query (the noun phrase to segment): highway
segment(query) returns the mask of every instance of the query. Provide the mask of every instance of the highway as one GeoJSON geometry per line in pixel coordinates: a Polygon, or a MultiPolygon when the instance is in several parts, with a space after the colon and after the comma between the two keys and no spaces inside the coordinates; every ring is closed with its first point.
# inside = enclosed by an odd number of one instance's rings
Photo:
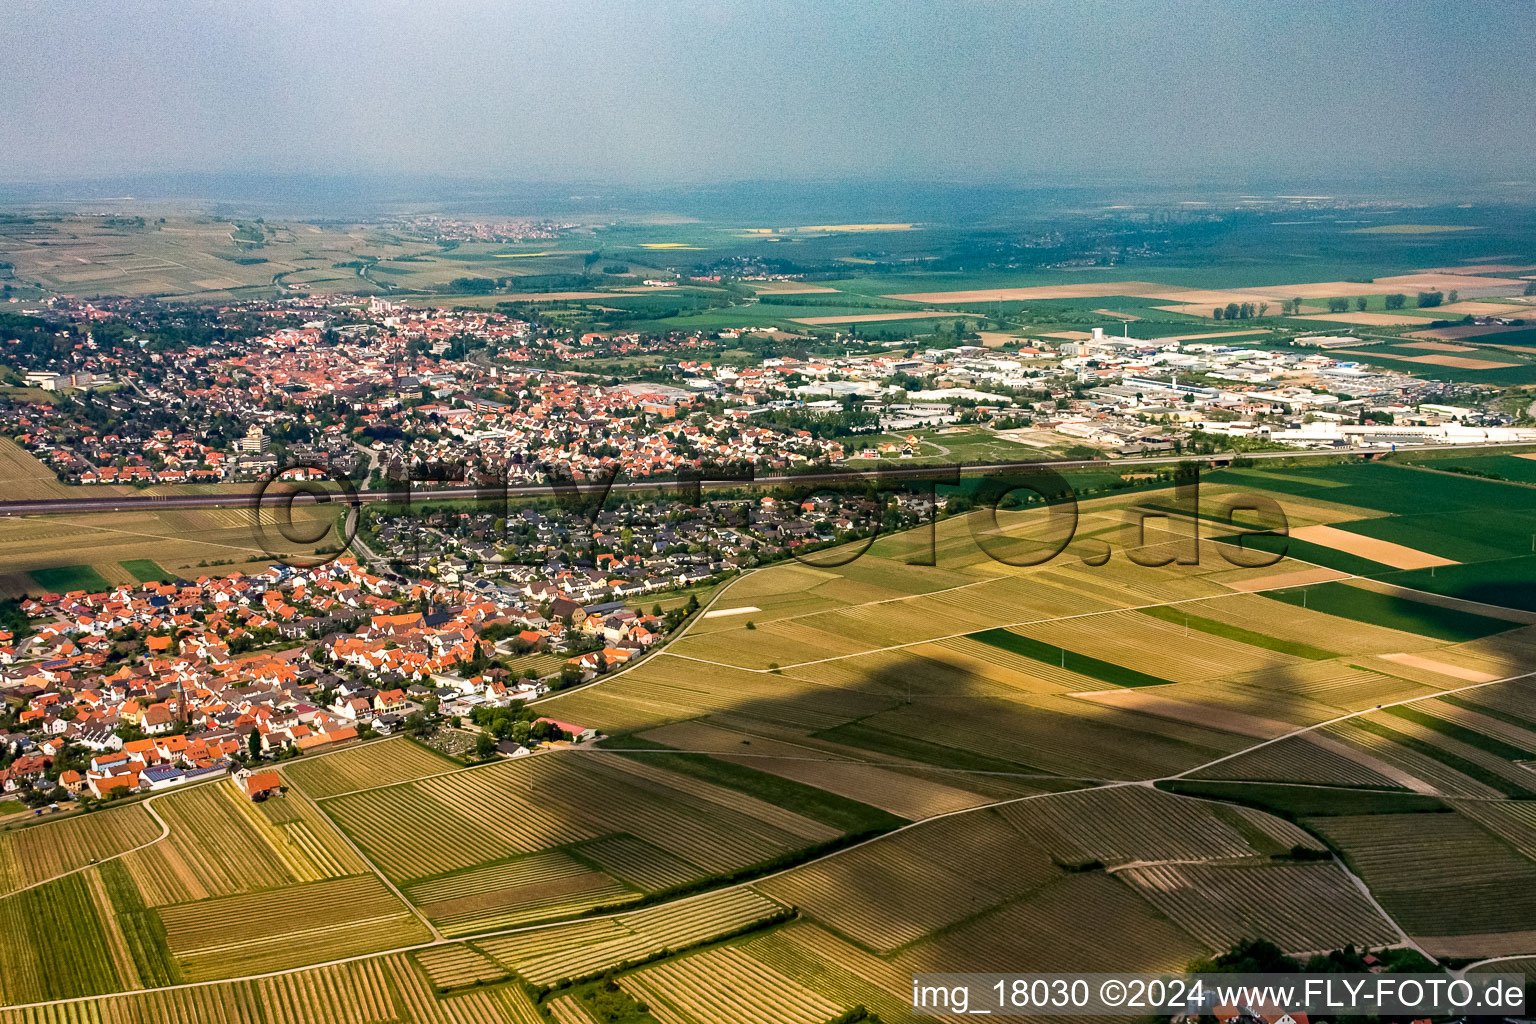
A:
{"type": "MultiPolygon", "coordinates": [[[[801,487],[842,483],[861,484],[882,479],[911,480],[935,479],[942,481],[954,474],[958,465],[965,476],[996,473],[1170,465],[1187,462],[1224,467],[1236,457],[1233,452],[1210,455],[1163,456],[1109,460],[1046,460],[993,463],[904,464],[896,461],[869,468],[848,468],[814,473],[758,476],[751,479],[701,480],[701,488],[796,486],[801,487]]],[[[253,507],[257,503],[280,506],[290,501],[351,504],[354,500],[339,489],[310,495],[282,484],[243,492],[208,495],[111,495],[61,499],[0,500],[0,516],[103,513],[131,510],[253,507]]],[[[411,502],[501,498],[500,488],[461,486],[411,488],[411,502]]],[[[1390,452],[1384,448],[1336,450],[1256,452],[1241,456],[1251,460],[1332,458],[1347,454],[1368,460],[1390,452]]],[[[575,493],[570,484],[541,483],[507,486],[505,497],[550,497],[575,493]]],[[[1499,442],[1482,445],[1441,445],[1399,446],[1396,452],[1454,450],[1478,452],[1496,449],[1533,447],[1529,442],[1499,442]]],[[[679,487],[678,481],[648,479],[614,482],[608,493],[640,492],[679,487]]],[[[399,491],[357,490],[354,498],[359,505],[400,500],[399,491]]],[[[601,492],[601,483],[589,480],[578,487],[582,495],[601,492]]]]}

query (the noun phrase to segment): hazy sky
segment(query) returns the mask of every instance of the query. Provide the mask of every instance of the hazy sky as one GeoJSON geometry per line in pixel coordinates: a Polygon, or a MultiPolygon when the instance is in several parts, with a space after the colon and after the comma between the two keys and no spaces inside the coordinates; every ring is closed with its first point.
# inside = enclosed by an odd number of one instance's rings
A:
{"type": "Polygon", "coordinates": [[[23,181],[166,171],[420,172],[544,181],[660,182],[729,179],[860,177],[1010,181],[1063,174],[1333,173],[1452,171],[1475,177],[1528,176],[1536,95],[1536,9],[1529,0],[1417,3],[1388,0],[1177,2],[772,2],[519,2],[260,0],[161,3],[150,0],[6,0],[0,9],[0,180],[23,181]]]}

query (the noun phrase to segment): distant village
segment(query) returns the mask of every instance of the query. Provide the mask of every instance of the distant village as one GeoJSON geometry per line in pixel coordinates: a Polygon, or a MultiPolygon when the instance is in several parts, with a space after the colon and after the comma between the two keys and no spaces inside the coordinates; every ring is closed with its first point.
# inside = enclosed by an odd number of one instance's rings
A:
{"type": "Polygon", "coordinates": [[[716,336],[565,335],[498,312],[402,309],[378,298],[345,306],[329,299],[250,304],[213,313],[221,340],[166,346],[151,329],[137,337],[123,312],[54,299],[47,338],[0,331],[0,360],[22,369],[26,386],[70,396],[68,403],[0,401],[0,426],[70,484],[168,485],[338,475],[376,486],[393,477],[429,486],[435,476],[470,482],[538,483],[560,474],[576,479],[669,477],[705,466],[737,466],[778,472],[945,455],[945,437],[984,431],[1025,459],[1075,452],[1105,458],[1182,450],[1191,438],[1221,438],[1228,444],[1323,448],[1536,439],[1488,402],[1492,389],[1377,370],[1356,355],[1358,338],[1303,336],[1303,348],[1245,347],[1239,339],[1139,339],[1093,331],[932,347],[848,342],[844,355],[770,355],[746,362],[722,358],[741,332],[723,331],[716,336]],[[623,380],[610,364],[641,355],[656,356],[623,380]]]}

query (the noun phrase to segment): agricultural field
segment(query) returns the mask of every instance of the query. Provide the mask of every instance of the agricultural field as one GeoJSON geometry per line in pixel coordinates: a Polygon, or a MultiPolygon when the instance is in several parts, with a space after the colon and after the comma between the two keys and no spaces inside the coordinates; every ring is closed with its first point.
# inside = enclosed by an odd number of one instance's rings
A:
{"type": "Polygon", "coordinates": [[[126,981],[102,907],[86,876],[79,872],[0,899],[0,929],[8,938],[0,947],[0,1002],[12,1004],[105,993],[118,990],[126,981]]]}
{"type": "Polygon", "coordinates": [[[89,814],[25,825],[0,832],[0,893],[11,892],[148,844],[159,838],[162,829],[141,802],[89,814]]]}
{"type": "Polygon", "coordinates": [[[667,951],[679,951],[751,930],[789,915],[785,906],[743,887],[690,898],[678,903],[587,922],[482,940],[475,946],[537,986],[601,975],[622,965],[641,962],[667,951]]]}
{"type": "Polygon", "coordinates": [[[145,583],[170,581],[174,577],[151,559],[132,559],[119,562],[120,566],[127,571],[137,580],[145,583]]]}
{"type": "Polygon", "coordinates": [[[389,786],[463,767],[403,737],[296,761],[283,766],[283,774],[313,799],[322,799],[353,791],[389,786]]]}
{"type": "Polygon", "coordinates": [[[127,854],[121,861],[135,882],[146,905],[163,906],[358,874],[368,869],[313,804],[298,793],[283,797],[286,822],[274,823],[265,811],[244,798],[230,780],[221,780],[168,795],[154,803],[156,812],[166,821],[171,834],[162,841],[127,854]]]}
{"type": "Polygon", "coordinates": [[[796,906],[807,916],[862,947],[885,955],[976,913],[1019,897],[1050,882],[1062,873],[1045,851],[1029,843],[996,813],[980,812],[960,818],[928,823],[759,883],[756,888],[780,902],[796,906]]]}
{"type": "Polygon", "coordinates": [[[817,1024],[831,1019],[845,1009],[735,949],[727,946],[628,974],[620,981],[625,990],[648,1007],[661,1024],[817,1024]]]}
{"type": "Polygon", "coordinates": [[[1525,944],[1536,920],[1536,864],[1462,814],[1395,814],[1307,819],[1307,823],[1334,845],[1403,928],[1434,954],[1482,957],[1525,944]]]}
{"type": "Polygon", "coordinates": [[[114,584],[89,565],[69,565],[32,570],[31,575],[33,580],[44,592],[55,593],[66,593],[76,591],[91,593],[100,593],[110,589],[114,584]]]}
{"type": "Polygon", "coordinates": [[[9,438],[0,437],[0,491],[8,500],[43,499],[67,496],[76,491],[72,488],[59,481],[55,472],[9,438]]]}
{"type": "Polygon", "coordinates": [[[1127,868],[1116,876],[1134,886],[1144,897],[1180,927],[1213,948],[1223,949],[1253,935],[1263,935],[1284,949],[1298,951],[1393,944],[1401,939],[1395,927],[1377,911],[1338,865],[1325,863],[1212,865],[1208,864],[1169,864],[1127,868]]]}
{"type": "Polygon", "coordinates": [[[270,893],[254,892],[159,909],[168,947],[185,981],[211,980],[237,974],[260,973],[429,941],[432,937],[425,926],[373,874],[287,886],[281,899],[273,899],[270,893]]]}
{"type": "Polygon", "coordinates": [[[532,921],[571,916],[633,900],[637,896],[626,884],[564,853],[552,850],[440,876],[406,886],[406,895],[443,934],[450,936],[510,927],[532,921]]]}
{"type": "MultiPolygon", "coordinates": [[[[144,572],[152,562],[161,576],[168,573],[187,577],[241,571],[261,571],[277,556],[299,559],[335,539],[328,534],[307,547],[285,540],[273,521],[258,530],[252,510],[244,506],[221,509],[169,510],[136,510],[105,515],[53,515],[0,518],[0,591],[6,596],[85,589],[96,593],[116,585],[136,586],[142,581],[133,566],[144,572]]],[[[335,512],[316,506],[294,507],[296,530],[319,532],[316,524],[333,521],[335,512]]]]}
{"type": "Polygon", "coordinates": [[[508,971],[483,953],[468,945],[438,946],[416,952],[412,956],[427,975],[436,989],[441,992],[499,982],[509,977],[508,971]]]}
{"type": "Polygon", "coordinates": [[[1255,934],[1294,952],[1414,940],[1436,955],[1473,957],[1526,949],[1536,927],[1536,797],[1536,684],[1518,677],[1536,654],[1530,614],[1418,588],[1419,573],[1491,573],[1520,554],[1515,525],[1440,537],[1419,515],[1466,525],[1522,485],[1391,464],[1223,472],[1212,494],[1268,487],[1301,527],[1324,526],[1447,561],[1413,570],[1374,560],[1388,548],[1330,549],[1324,531],[1276,564],[1244,569],[1218,541],[1187,541],[1188,516],[1137,529],[1138,511],[1170,499],[1157,491],[1084,497],[1077,529],[1059,557],[1031,565],[997,560],[981,548],[1036,549],[1061,538],[1043,511],[951,517],[926,530],[882,538],[846,565],[789,563],[738,577],[718,590],[685,635],[636,668],[539,703],[543,713],[603,730],[604,741],[466,769],[402,738],[283,763],[288,795],[257,807],[224,781],[154,798],[168,837],[141,804],[1,833],[9,889],[0,908],[21,929],[43,900],[77,911],[96,955],[55,976],[47,943],[6,969],[7,1003],[73,994],[180,1021],[213,998],[254,1023],[293,984],[291,1021],[345,977],[370,977],[377,1019],[522,1022],[546,1009],[561,1022],[596,1016],[606,974],[657,1021],[826,1020],[860,1004],[899,1020],[911,971],[947,969],[1173,969],[1255,934]],[[197,995],[105,993],[201,980],[218,983],[197,995]],[[331,957],[381,955],[320,972],[305,966],[331,957]],[[1110,560],[1094,565],[1092,544],[1109,545],[1110,560]]]}
{"type": "Polygon", "coordinates": [[[211,1020],[236,1024],[377,1024],[382,1021],[399,1021],[414,1024],[535,1024],[539,1017],[520,992],[504,989],[437,998],[429,979],[403,956],[363,960],[249,980],[103,997],[60,1007],[0,1009],[3,1024],[53,1024],[109,1020],[132,1024],[205,1024],[211,1020]]]}
{"type": "MultiPolygon", "coordinates": [[[[620,836],[645,845],[624,850],[611,844],[599,856],[643,885],[664,885],[738,870],[838,838],[844,829],[780,807],[725,780],[703,778],[630,757],[595,753],[527,758],[323,801],[324,809],[379,867],[417,894],[471,887],[484,914],[516,913],[517,873],[490,868],[512,858],[620,836]],[[656,870],[626,866],[638,850],[650,848],[665,853],[656,870]]],[[[578,873],[547,860],[528,884],[544,879],[546,870],[582,880],[559,884],[587,886],[585,902],[612,903],[634,898],[639,892],[598,871],[578,873]]],[[[476,908],[465,905],[455,910],[474,915],[476,908]]],[[[458,922],[466,928],[473,915],[458,922]]]]}

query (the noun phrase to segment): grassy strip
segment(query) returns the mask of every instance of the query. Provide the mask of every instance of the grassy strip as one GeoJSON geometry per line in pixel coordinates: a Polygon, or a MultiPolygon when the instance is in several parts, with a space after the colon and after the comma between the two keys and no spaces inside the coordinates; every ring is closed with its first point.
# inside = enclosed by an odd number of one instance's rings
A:
{"type": "Polygon", "coordinates": [[[112,905],[114,914],[142,981],[146,987],[156,987],[180,983],[183,979],[175,960],[169,950],[166,932],[159,914],[143,903],[136,885],[120,859],[99,864],[99,872],[112,905]]]}
{"type": "Polygon", "coordinates": [[[1452,812],[1451,808],[1439,798],[1405,791],[1333,789],[1278,783],[1255,784],[1179,779],[1155,783],[1157,788],[1176,794],[1217,799],[1260,809],[1294,822],[1305,817],[1348,816],[1354,815],[1452,812]]]}
{"type": "Polygon", "coordinates": [[[1453,609],[1431,605],[1409,599],[1348,586],[1337,581],[1283,590],[1263,592],[1261,596],[1319,612],[1451,642],[1463,642],[1518,628],[1519,624],[1453,609]]]}
{"type": "Polygon", "coordinates": [[[1240,642],[1249,645],[1310,660],[1326,660],[1341,656],[1337,653],[1306,644],[1273,637],[1237,626],[1190,614],[1177,607],[1157,606],[1157,607],[1137,609],[1148,615],[1173,624],[1185,624],[1202,632],[1240,642]]]}
{"type": "Polygon", "coordinates": [[[1002,628],[996,628],[968,634],[968,638],[1041,662],[1055,665],[1117,686],[1134,687],[1171,684],[1171,680],[1154,676],[1042,642],[1002,628]]]}
{"type": "MultiPolygon", "coordinates": [[[[702,754],[684,753],[669,753],[662,757],[653,757],[637,752],[627,752],[621,755],[732,789],[787,809],[848,833],[883,831],[907,824],[907,820],[880,809],[812,786],[702,754]]],[[[673,747],[629,735],[611,744],[616,746],[674,752],[673,747]]]]}
{"type": "Polygon", "coordinates": [[[1435,760],[1508,796],[1524,798],[1536,796],[1532,791],[1513,783],[1477,764],[1415,737],[1396,731],[1386,724],[1366,717],[1354,719],[1354,724],[1376,735],[1435,760]]]}
{"type": "Polygon", "coordinates": [[[1516,746],[1466,727],[1414,709],[1404,704],[1384,709],[1386,713],[1431,729],[1446,736],[1511,761],[1525,760],[1531,758],[1535,752],[1516,746]]]}
{"type": "Polygon", "coordinates": [[[925,740],[889,732],[858,722],[850,722],[811,734],[812,737],[875,753],[916,761],[944,768],[983,772],[1016,773],[1022,771],[1045,775],[1056,774],[1025,763],[1001,759],[965,749],[951,747],[925,740]]]}

